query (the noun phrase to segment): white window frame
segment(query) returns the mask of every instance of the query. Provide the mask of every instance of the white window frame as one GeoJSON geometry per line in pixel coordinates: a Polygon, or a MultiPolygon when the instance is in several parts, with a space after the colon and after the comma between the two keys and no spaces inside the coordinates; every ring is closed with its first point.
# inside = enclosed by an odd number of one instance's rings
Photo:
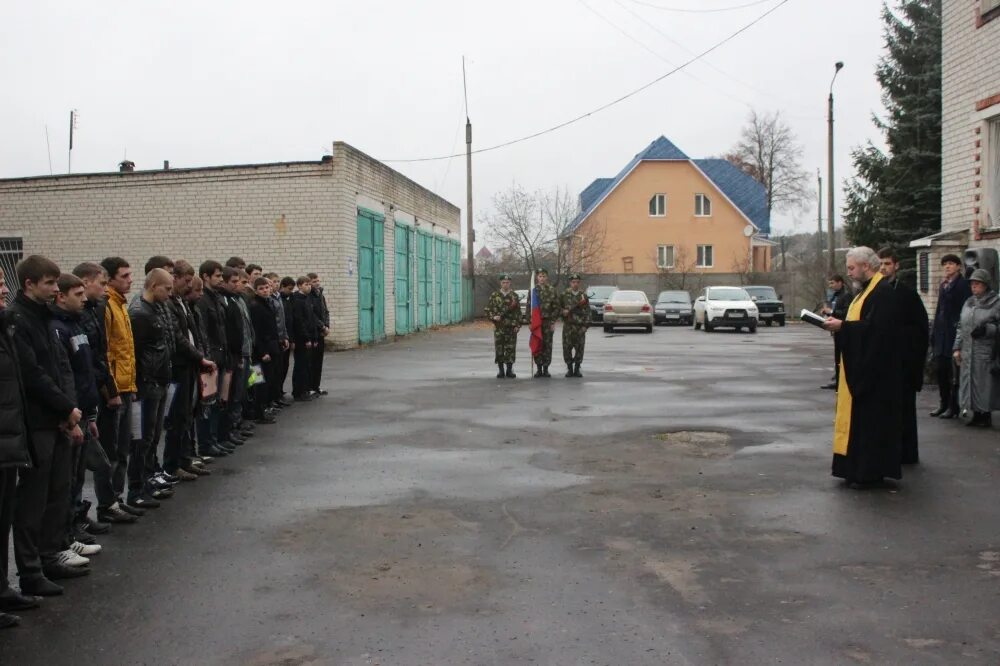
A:
{"type": "Polygon", "coordinates": [[[657,246],[657,267],[661,269],[672,269],[675,265],[675,246],[671,244],[662,244],[657,246]],[[665,260],[665,256],[669,247],[670,262],[668,264],[665,260]]]}
{"type": "Polygon", "coordinates": [[[649,201],[649,217],[665,217],[667,209],[667,198],[665,193],[655,193],[649,201]],[[655,209],[660,209],[659,213],[651,212],[655,209]],[[655,205],[657,204],[663,204],[661,205],[655,205]]]}
{"type": "Polygon", "coordinates": [[[1000,7],[1000,0],[981,0],[981,5],[980,14],[984,15],[1000,7]]]}
{"type": "Polygon", "coordinates": [[[696,256],[696,268],[714,268],[714,249],[713,245],[706,244],[702,245],[697,245],[696,256]],[[707,263],[705,262],[706,254],[708,254],[710,261],[707,263]]]}
{"type": "Polygon", "coordinates": [[[700,193],[695,193],[695,217],[712,217],[712,201],[706,194],[700,193]],[[706,210],[706,203],[707,205],[707,213],[706,210]]]}
{"type": "Polygon", "coordinates": [[[980,222],[981,228],[994,230],[1000,228],[1000,114],[984,118],[984,131],[985,139],[983,149],[984,158],[981,173],[980,222]]]}

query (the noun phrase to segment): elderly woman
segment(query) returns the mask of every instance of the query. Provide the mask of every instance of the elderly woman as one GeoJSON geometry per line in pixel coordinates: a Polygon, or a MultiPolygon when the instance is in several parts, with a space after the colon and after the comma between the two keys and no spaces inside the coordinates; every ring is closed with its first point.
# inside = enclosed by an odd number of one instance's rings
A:
{"type": "Polygon", "coordinates": [[[959,402],[962,409],[971,410],[973,417],[967,425],[973,427],[988,427],[992,425],[991,410],[1000,410],[1000,376],[991,374],[991,360],[996,338],[1000,329],[1000,299],[993,289],[992,279],[988,271],[977,268],[970,277],[972,295],[965,303],[961,312],[954,348],[954,357],[960,368],[959,402]]]}

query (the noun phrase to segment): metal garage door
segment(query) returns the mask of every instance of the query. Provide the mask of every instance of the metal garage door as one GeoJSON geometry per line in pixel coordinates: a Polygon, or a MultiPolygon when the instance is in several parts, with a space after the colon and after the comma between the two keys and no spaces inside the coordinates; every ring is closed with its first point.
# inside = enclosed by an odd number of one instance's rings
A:
{"type": "Polygon", "coordinates": [[[413,300],[411,292],[411,281],[410,276],[412,265],[413,229],[407,226],[395,224],[395,329],[397,335],[404,335],[412,331],[413,313],[413,300]]]}
{"type": "Polygon", "coordinates": [[[422,329],[432,326],[433,282],[433,238],[425,232],[417,230],[417,326],[422,329]]]}
{"type": "Polygon", "coordinates": [[[359,341],[365,344],[385,337],[384,315],[384,216],[366,209],[359,208],[357,220],[358,232],[358,299],[359,341]]]}

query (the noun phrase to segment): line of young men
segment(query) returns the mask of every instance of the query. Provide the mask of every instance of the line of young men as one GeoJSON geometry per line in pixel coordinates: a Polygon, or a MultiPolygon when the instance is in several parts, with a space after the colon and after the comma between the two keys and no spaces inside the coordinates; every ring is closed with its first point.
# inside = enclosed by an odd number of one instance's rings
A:
{"type": "Polygon", "coordinates": [[[147,261],[144,288],[125,306],[133,276],[128,262],[118,257],[78,265],[70,275],[44,256],[33,255],[17,265],[18,293],[8,309],[5,275],[0,276],[0,460],[0,629],[20,622],[7,612],[37,608],[41,596],[61,595],[63,588],[52,581],[88,575],[89,558],[102,550],[92,535],[108,532],[112,524],[129,524],[173,495],[173,486],[209,474],[208,463],[231,454],[253,434],[255,424],[274,424],[277,411],[289,405],[282,391],[291,351],[295,349],[296,398],[304,401],[327,393],[319,387],[324,338],[329,326],[329,313],[316,275],[299,278],[297,292],[284,281],[233,256],[225,267],[212,260],[202,263],[197,277],[190,263],[157,256],[147,261]],[[202,400],[202,375],[216,373],[228,379],[227,399],[202,400]],[[7,577],[7,537],[12,528],[20,591],[10,588],[7,577]],[[82,498],[86,470],[92,470],[98,520],[89,518],[90,503],[82,498]],[[265,381],[247,392],[252,367],[261,367],[265,381]]]}

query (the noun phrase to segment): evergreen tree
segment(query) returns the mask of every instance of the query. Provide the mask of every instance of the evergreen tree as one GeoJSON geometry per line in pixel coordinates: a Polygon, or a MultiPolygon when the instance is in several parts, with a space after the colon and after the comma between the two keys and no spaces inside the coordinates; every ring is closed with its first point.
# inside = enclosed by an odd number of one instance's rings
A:
{"type": "Polygon", "coordinates": [[[912,254],[907,251],[909,241],[941,230],[941,0],[900,0],[896,12],[883,3],[882,15],[886,52],[876,68],[876,77],[883,90],[882,100],[886,111],[885,118],[873,117],[876,127],[883,132],[888,150],[884,152],[870,142],[851,151],[855,174],[845,188],[845,227],[851,243],[875,247],[893,245],[902,251],[903,262],[912,267],[912,254]]]}

